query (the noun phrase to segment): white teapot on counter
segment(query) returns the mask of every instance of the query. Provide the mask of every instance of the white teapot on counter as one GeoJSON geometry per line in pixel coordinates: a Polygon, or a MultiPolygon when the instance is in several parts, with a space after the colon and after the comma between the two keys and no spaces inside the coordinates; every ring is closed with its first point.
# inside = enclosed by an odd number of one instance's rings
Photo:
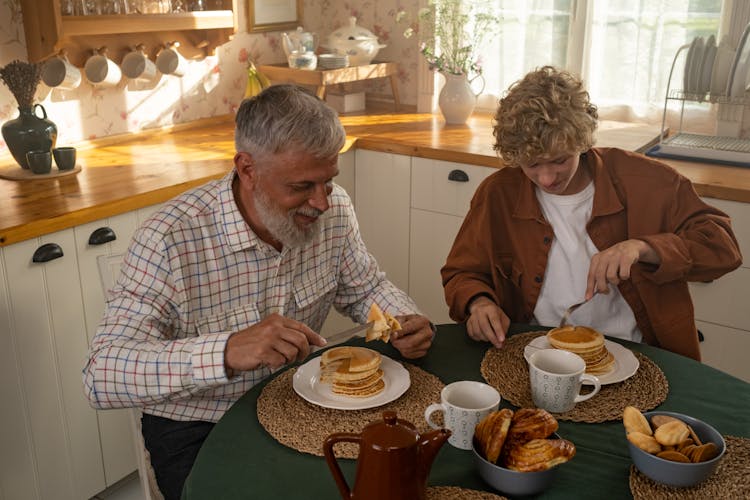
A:
{"type": "Polygon", "coordinates": [[[305,32],[303,27],[299,26],[295,32],[285,33],[287,32],[282,33],[282,46],[287,58],[294,53],[298,54],[302,54],[306,52],[314,53],[317,49],[319,40],[317,34],[310,32],[305,32]]]}
{"type": "Polygon", "coordinates": [[[376,36],[370,31],[356,24],[356,17],[350,17],[348,26],[340,28],[332,33],[328,38],[327,43],[327,48],[336,54],[348,56],[350,66],[370,64],[381,48],[385,48],[387,45],[380,44],[376,36]]]}

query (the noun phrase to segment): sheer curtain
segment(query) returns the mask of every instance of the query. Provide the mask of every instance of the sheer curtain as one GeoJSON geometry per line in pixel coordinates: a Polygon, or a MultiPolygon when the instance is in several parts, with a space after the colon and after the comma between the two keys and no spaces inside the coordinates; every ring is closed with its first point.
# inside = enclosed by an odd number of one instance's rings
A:
{"type": "MultiPolygon", "coordinates": [[[[498,10],[503,16],[502,35],[488,46],[482,60],[487,96],[480,100],[479,107],[493,109],[498,96],[513,82],[535,67],[550,64],[570,69],[583,77],[602,118],[629,121],[661,122],[670,67],[680,47],[691,42],[697,36],[721,35],[722,13],[729,32],[732,19],[740,35],[745,24],[727,14],[733,10],[746,10],[747,1],[723,2],[719,0],[532,0],[496,0],[498,10]]],[[[703,125],[715,113],[708,104],[694,104],[688,112],[703,125]]],[[[670,89],[680,85],[686,51],[678,59],[670,89]]]]}

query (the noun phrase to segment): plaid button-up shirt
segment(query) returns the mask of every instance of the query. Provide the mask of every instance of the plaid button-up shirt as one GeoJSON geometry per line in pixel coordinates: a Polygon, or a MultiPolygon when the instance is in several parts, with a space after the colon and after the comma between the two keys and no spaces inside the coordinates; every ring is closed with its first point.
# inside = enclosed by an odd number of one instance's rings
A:
{"type": "Polygon", "coordinates": [[[271,373],[267,368],[243,372],[229,379],[224,364],[224,351],[229,336],[275,312],[304,323],[319,332],[331,306],[360,323],[365,322],[370,305],[375,302],[394,315],[419,313],[413,301],[387,279],[363,244],[351,202],[345,191],[336,184],[329,198],[330,209],[323,214],[323,229],[313,241],[300,248],[285,248],[280,252],[258,238],[244,220],[235,203],[231,187],[235,171],[227,176],[185,193],[167,203],[135,232],[93,341],[84,373],[85,391],[93,406],[101,409],[140,406],[147,413],[177,420],[217,421],[240,396],[271,373]]]}

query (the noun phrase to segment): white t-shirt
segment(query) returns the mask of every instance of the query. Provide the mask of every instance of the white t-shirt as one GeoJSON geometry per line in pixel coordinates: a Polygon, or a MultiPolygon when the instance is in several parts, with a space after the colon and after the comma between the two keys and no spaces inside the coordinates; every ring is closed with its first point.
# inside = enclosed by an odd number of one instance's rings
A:
{"type": "MultiPolygon", "coordinates": [[[[586,226],[591,217],[594,193],[594,185],[592,181],[583,191],[572,195],[557,195],[546,193],[537,187],[536,194],[546,219],[552,226],[555,236],[550,249],[544,282],[534,312],[535,321],[544,326],[557,326],[564,312],[570,305],[582,301],[584,297],[591,258],[598,250],[587,233],[586,226]]],[[[616,286],[610,286],[608,294],[597,293],[589,302],[572,313],[568,322],[592,327],[606,335],[639,342],[642,338],[632,311],[616,286]]]]}

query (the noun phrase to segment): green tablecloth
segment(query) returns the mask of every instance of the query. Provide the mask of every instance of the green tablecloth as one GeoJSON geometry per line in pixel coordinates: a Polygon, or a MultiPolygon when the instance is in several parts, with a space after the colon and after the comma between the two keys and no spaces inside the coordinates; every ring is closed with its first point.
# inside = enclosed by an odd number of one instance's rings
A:
{"type": "MultiPolygon", "coordinates": [[[[264,384],[260,384],[239,399],[214,428],[203,445],[183,491],[183,500],[220,499],[225,500],[255,498],[298,499],[337,499],[339,494],[324,458],[297,452],[278,443],[261,426],[256,416],[256,401],[264,384]]],[[[723,434],[750,437],[750,384],[690,359],[646,345],[623,342],[627,346],[646,355],[662,369],[669,382],[669,397],[658,409],[684,413],[709,422],[723,434]]],[[[554,485],[539,498],[579,498],[605,499],[631,498],[628,483],[630,460],[621,422],[594,424],[560,421],[559,434],[575,443],[578,452],[573,460],[560,468],[554,485]]],[[[441,325],[432,348],[425,358],[410,362],[437,376],[446,384],[458,380],[481,380],[480,363],[489,344],[475,342],[468,338],[462,325],[441,325]]],[[[471,451],[461,451],[447,444],[440,451],[431,470],[428,485],[446,485],[491,491],[474,470],[471,451]]],[[[356,461],[343,459],[338,461],[352,486],[356,461]]],[[[399,355],[389,344],[369,343],[389,357],[400,359],[399,355]]],[[[511,325],[511,334],[538,329],[524,325],[511,325]]],[[[304,422],[300,422],[300,432],[304,432],[304,422]]],[[[355,340],[352,344],[361,345],[363,340],[355,340]]]]}

